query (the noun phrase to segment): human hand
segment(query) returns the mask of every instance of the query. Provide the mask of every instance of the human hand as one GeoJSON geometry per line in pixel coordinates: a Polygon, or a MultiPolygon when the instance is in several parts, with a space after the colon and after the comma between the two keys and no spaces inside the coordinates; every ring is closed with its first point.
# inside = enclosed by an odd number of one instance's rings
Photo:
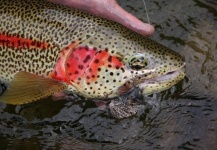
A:
{"type": "Polygon", "coordinates": [[[131,14],[125,11],[116,1],[117,0],[48,0],[48,1],[56,3],[61,4],[75,8],[91,13],[97,16],[111,20],[112,20],[119,23],[136,32],[145,36],[149,36],[153,34],[154,30],[154,28],[152,25],[145,23],[141,21],[131,14]]]}

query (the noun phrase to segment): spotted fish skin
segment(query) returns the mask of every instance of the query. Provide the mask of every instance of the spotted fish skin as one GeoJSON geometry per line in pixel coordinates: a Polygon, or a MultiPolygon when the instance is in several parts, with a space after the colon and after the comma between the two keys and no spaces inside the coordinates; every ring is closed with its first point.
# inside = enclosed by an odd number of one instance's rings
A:
{"type": "MultiPolygon", "coordinates": [[[[17,73],[23,71],[47,78],[51,78],[64,83],[67,85],[67,90],[75,92],[89,98],[107,98],[114,97],[129,91],[134,87],[147,80],[154,79],[165,75],[165,74],[179,70],[184,66],[183,58],[178,54],[159,44],[128,29],[117,23],[96,17],[74,9],[50,3],[43,0],[12,0],[8,1],[0,0],[0,18],[1,22],[0,27],[0,78],[3,82],[10,83],[14,78],[17,73]]],[[[171,84],[165,84],[163,89],[170,87],[179,81],[185,76],[181,70],[180,73],[170,81],[171,84]]]]}

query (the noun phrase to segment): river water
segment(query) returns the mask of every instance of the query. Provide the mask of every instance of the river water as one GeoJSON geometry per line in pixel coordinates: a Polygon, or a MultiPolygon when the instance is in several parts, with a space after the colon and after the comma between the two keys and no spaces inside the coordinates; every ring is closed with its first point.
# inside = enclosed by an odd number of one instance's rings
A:
{"type": "MultiPolygon", "coordinates": [[[[54,102],[50,99],[22,106],[7,106],[1,103],[0,106],[0,149],[29,149],[33,150],[44,149],[84,149],[90,150],[105,149],[144,150],[160,149],[171,150],[178,149],[182,150],[209,149],[217,149],[217,49],[217,0],[146,0],[146,3],[151,23],[155,26],[156,31],[151,38],[164,45],[174,50],[184,56],[186,63],[186,78],[181,82],[172,88],[162,93],[150,96],[146,100],[148,104],[135,116],[119,120],[113,118],[108,110],[101,111],[95,106],[94,102],[81,100],[71,101],[58,101],[54,102]]],[[[147,20],[144,7],[142,0],[119,0],[120,5],[125,9],[136,16],[143,21],[147,20]]]]}

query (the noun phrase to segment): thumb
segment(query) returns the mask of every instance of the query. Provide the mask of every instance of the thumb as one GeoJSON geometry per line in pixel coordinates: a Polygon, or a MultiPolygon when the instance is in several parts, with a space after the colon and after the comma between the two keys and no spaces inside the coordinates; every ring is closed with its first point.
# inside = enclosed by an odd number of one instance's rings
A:
{"type": "Polygon", "coordinates": [[[96,14],[99,16],[119,23],[132,30],[136,32],[145,36],[149,36],[153,34],[154,30],[154,28],[152,25],[145,23],[141,21],[137,18],[123,9],[115,0],[105,0],[99,6],[94,9],[96,10],[91,13],[96,14]]]}

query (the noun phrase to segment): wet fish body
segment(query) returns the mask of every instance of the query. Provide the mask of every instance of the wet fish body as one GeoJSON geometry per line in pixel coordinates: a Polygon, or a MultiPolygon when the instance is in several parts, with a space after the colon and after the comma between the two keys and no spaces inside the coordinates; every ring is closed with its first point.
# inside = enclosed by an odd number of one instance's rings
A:
{"type": "Polygon", "coordinates": [[[31,102],[45,97],[62,90],[67,90],[84,96],[88,98],[98,98],[102,99],[115,97],[127,93],[135,87],[139,87],[145,94],[150,94],[167,89],[185,77],[183,70],[184,62],[182,57],[178,54],[159,44],[128,29],[117,23],[93,16],[80,11],[47,2],[43,0],[14,0],[6,1],[0,0],[0,18],[1,22],[0,27],[0,79],[5,83],[9,84],[8,90],[0,97],[0,101],[12,104],[21,104],[31,102]]]}

